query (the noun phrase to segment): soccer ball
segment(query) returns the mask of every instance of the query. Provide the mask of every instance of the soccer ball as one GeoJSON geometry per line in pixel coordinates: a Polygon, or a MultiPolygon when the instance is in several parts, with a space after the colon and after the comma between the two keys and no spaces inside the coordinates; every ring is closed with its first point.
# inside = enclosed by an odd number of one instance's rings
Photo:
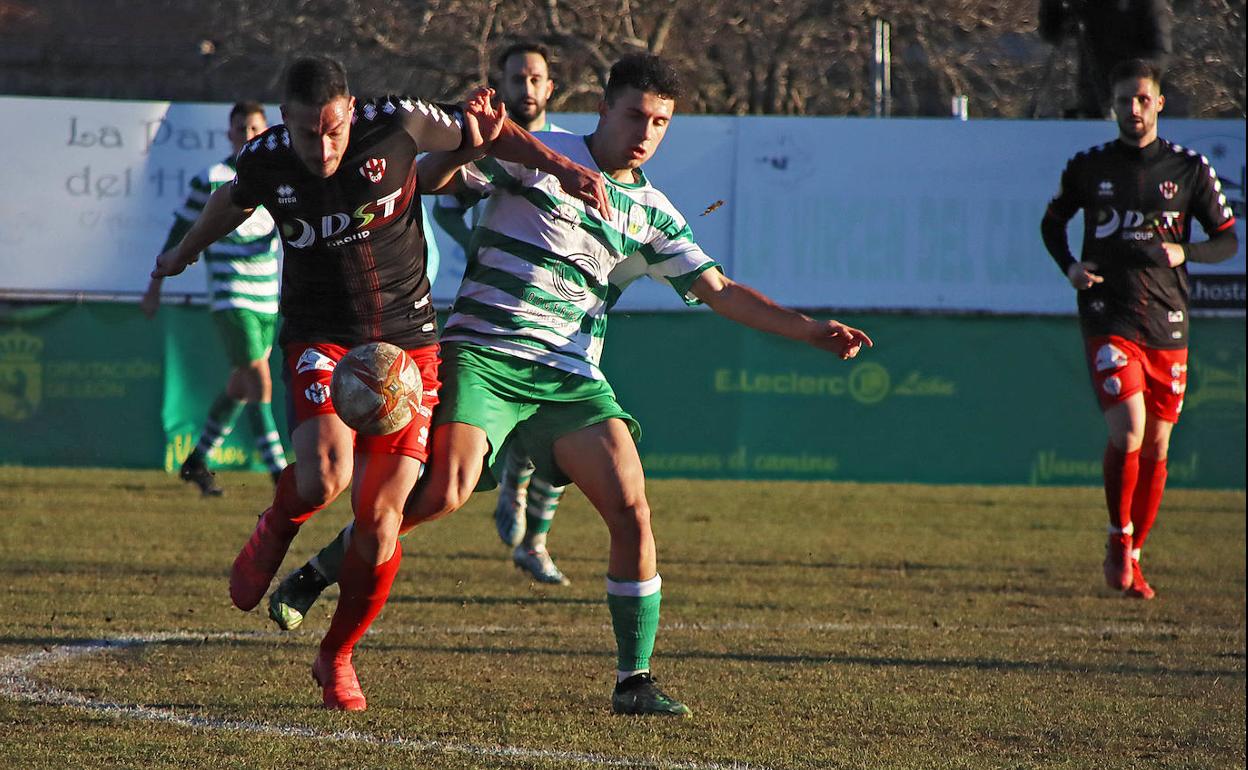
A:
{"type": "Polygon", "coordinates": [[[336,364],[331,383],[331,400],[338,415],[352,430],[369,435],[386,435],[400,430],[410,423],[420,406],[423,394],[423,384],[417,364],[400,347],[384,342],[374,342],[354,347],[336,364]]]}

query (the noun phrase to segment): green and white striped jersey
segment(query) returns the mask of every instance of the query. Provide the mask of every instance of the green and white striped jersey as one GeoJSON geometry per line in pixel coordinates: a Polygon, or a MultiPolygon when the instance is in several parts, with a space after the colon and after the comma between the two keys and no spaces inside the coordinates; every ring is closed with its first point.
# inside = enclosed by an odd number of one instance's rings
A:
{"type": "MultiPolygon", "coordinates": [[[[267,210],[259,206],[248,219],[235,230],[206,249],[203,254],[207,275],[210,309],[214,311],[239,308],[267,314],[278,313],[280,241],[274,221],[267,210]]],[[[177,244],[201,213],[211,194],[220,186],[230,183],[236,175],[234,158],[230,157],[206,169],[191,180],[188,198],[182,207],[175,212],[175,223],[166,245],[167,249],[177,244]]]]}
{"type": "MultiPolygon", "coordinates": [[[[557,179],[547,173],[487,157],[465,167],[461,174],[469,188],[489,194],[483,215],[473,233],[467,270],[441,339],[480,345],[590,378],[603,379],[599,364],[607,323],[607,312],[627,285],[643,275],[669,283],[688,305],[698,302],[688,291],[700,273],[719,265],[700,249],[682,215],[637,169],[639,183],[625,184],[604,175],[612,211],[608,221],[562,191],[557,179]]],[[[540,133],[535,135],[548,147],[589,168],[596,167],[583,135],[540,133]]]]}

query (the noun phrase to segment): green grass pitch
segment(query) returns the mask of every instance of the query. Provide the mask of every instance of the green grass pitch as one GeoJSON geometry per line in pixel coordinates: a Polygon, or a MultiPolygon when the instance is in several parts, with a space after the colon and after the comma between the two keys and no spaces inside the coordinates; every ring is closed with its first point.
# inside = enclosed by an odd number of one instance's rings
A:
{"type": "MultiPolygon", "coordinates": [[[[492,531],[492,496],[478,496],[461,512],[413,532],[390,604],[357,652],[356,663],[371,709],[360,716],[324,712],[308,669],[335,599],[318,603],[301,631],[282,635],[262,613],[233,610],[227,596],[228,567],[272,493],[263,474],[223,474],[226,498],[203,501],[177,479],[155,472],[0,468],[0,768],[348,769],[779,768],[1239,768],[1245,767],[1245,493],[1177,490],[1167,496],[1143,565],[1159,596],[1154,602],[1129,601],[1102,587],[1104,517],[1099,489],[668,481],[649,483],[665,595],[654,669],[663,686],[695,709],[689,720],[637,720],[608,713],[614,645],[604,598],[606,530],[582,497],[573,491],[555,521],[549,547],[573,585],[548,589],[523,580],[492,531]]],[[[282,571],[284,575],[343,525],[350,512],[342,500],[304,527],[282,571]]]]}

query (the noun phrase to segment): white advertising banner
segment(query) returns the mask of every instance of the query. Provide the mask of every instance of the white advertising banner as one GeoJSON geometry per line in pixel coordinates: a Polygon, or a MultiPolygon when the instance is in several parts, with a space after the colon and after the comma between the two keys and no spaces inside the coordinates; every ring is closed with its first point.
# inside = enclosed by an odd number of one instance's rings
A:
{"type": "MultiPolygon", "coordinates": [[[[646,173],[687,216],[698,241],[733,277],[753,285],[785,304],[808,308],[909,309],[1013,313],[1072,313],[1072,294],[1039,241],[1039,221],[1065,162],[1076,151],[1112,139],[1115,126],[1106,122],[1063,122],[684,116],[677,117],[646,173]]],[[[140,293],[194,174],[231,152],[225,133],[229,105],[0,97],[0,112],[14,118],[0,123],[0,146],[11,148],[0,174],[0,291],[140,293]]],[[[1235,273],[1241,292],[1244,272],[1244,121],[1162,120],[1162,135],[1209,156],[1239,217],[1240,253],[1228,264],[1192,267],[1192,272],[1235,273]]],[[[677,309],[681,306],[669,288],[639,281],[621,299],[620,310],[677,309]]],[[[438,237],[443,262],[434,293],[443,306],[454,296],[464,258],[448,238],[438,237]]],[[[203,293],[205,281],[198,265],[165,286],[169,293],[203,293]]],[[[594,115],[561,115],[555,122],[580,133],[593,130],[594,115]]],[[[1071,224],[1072,246],[1078,254],[1079,218],[1071,224]]]]}

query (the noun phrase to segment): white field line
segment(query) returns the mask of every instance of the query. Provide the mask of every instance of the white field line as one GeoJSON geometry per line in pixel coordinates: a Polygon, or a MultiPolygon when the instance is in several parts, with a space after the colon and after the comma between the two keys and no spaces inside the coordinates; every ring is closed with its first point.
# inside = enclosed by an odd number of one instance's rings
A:
{"type": "Polygon", "coordinates": [[[27,675],[42,666],[83,656],[131,647],[175,641],[224,640],[250,638],[278,638],[280,634],[194,633],[161,633],[148,635],[101,639],[74,645],[64,645],[21,655],[0,658],[0,695],[36,704],[78,708],[115,718],[169,724],[192,729],[250,733],[281,738],[301,738],[318,741],[355,743],[360,745],[402,749],[425,754],[455,754],[474,759],[539,760],[602,768],[652,768],[656,770],[771,770],[763,766],[738,763],[710,763],[627,757],[612,757],[596,753],[499,746],[478,746],[465,743],[383,736],[352,730],[324,731],[304,726],[245,720],[224,719],[160,708],[92,699],[32,680],[27,675]]]}

